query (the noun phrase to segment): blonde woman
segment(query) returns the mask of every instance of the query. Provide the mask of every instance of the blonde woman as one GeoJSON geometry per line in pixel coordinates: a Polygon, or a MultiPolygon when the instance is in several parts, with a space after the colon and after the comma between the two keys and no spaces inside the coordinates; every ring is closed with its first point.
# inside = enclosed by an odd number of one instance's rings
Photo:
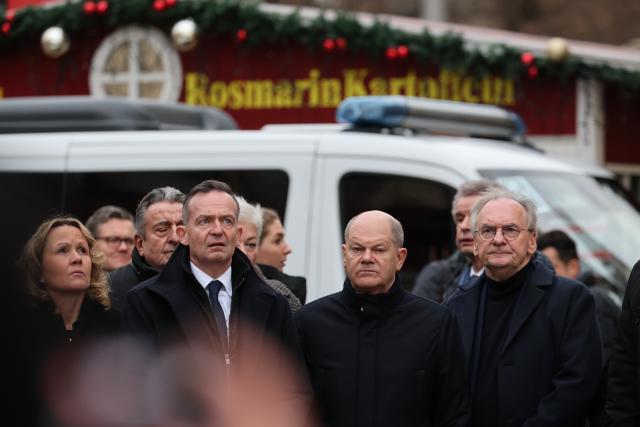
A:
{"type": "Polygon", "coordinates": [[[34,314],[31,320],[37,332],[37,340],[43,351],[42,357],[59,346],[74,346],[93,337],[117,332],[119,325],[119,317],[111,308],[107,277],[101,266],[101,255],[94,253],[95,240],[86,227],[77,219],[70,217],[58,217],[44,221],[25,245],[21,261],[26,277],[26,283],[34,308],[34,314]]]}

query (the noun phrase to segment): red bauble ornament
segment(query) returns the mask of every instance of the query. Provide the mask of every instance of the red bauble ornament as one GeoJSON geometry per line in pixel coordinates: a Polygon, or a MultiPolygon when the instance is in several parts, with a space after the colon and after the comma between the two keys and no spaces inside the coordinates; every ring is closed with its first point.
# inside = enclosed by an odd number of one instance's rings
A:
{"type": "Polygon", "coordinates": [[[528,52],[525,52],[521,54],[521,62],[526,66],[530,66],[534,63],[535,59],[535,57],[532,53],[528,52]]]}
{"type": "Polygon", "coordinates": [[[345,38],[344,37],[340,37],[336,39],[335,42],[336,45],[339,50],[346,50],[347,46],[347,42],[345,38]]]}
{"type": "Polygon", "coordinates": [[[96,5],[96,9],[99,14],[103,14],[106,13],[109,7],[109,4],[107,0],[99,0],[96,5]]]}
{"type": "Polygon", "coordinates": [[[165,10],[166,6],[166,4],[165,0],[155,0],[153,3],[153,9],[157,11],[161,11],[165,10]]]}
{"type": "Polygon", "coordinates": [[[96,3],[92,1],[88,1],[84,3],[83,8],[85,14],[90,15],[96,12],[96,3]]]}
{"type": "Polygon", "coordinates": [[[167,7],[171,7],[175,6],[175,5],[177,2],[177,0],[165,0],[166,6],[167,7]]]}
{"type": "Polygon", "coordinates": [[[397,48],[397,51],[398,57],[402,58],[406,58],[409,54],[409,49],[407,46],[403,45],[399,45],[397,48]]]}
{"type": "Polygon", "coordinates": [[[331,39],[325,39],[323,43],[323,47],[325,51],[330,52],[334,50],[336,45],[335,41],[331,39]]]}
{"type": "Polygon", "coordinates": [[[531,66],[528,70],[528,74],[530,78],[534,79],[538,76],[539,70],[536,66],[531,66]]]}
{"type": "Polygon", "coordinates": [[[2,25],[0,29],[3,34],[8,34],[11,28],[11,23],[7,21],[5,21],[2,25]]]}
{"type": "Polygon", "coordinates": [[[9,22],[13,21],[15,17],[15,10],[13,9],[8,9],[5,13],[5,20],[9,22]]]}
{"type": "Polygon", "coordinates": [[[243,42],[247,39],[248,35],[248,33],[246,29],[242,28],[238,30],[237,29],[236,36],[237,41],[242,43],[243,42]]]}
{"type": "Polygon", "coordinates": [[[388,47],[385,54],[388,60],[395,60],[398,56],[398,51],[396,47],[388,47]]]}

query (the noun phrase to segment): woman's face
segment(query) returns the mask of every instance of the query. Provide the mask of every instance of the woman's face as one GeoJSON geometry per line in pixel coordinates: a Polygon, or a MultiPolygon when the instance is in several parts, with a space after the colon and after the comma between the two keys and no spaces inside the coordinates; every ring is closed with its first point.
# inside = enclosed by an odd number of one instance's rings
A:
{"type": "Polygon", "coordinates": [[[283,270],[286,263],[287,256],[291,253],[291,249],[285,240],[285,232],[281,223],[279,220],[275,220],[267,229],[264,239],[260,243],[257,256],[257,263],[269,265],[274,267],[281,271],[283,270]]]}
{"type": "Polygon", "coordinates": [[[42,256],[42,269],[41,274],[45,287],[49,292],[60,293],[70,293],[83,292],[89,288],[91,277],[92,268],[89,245],[79,229],[68,225],[64,225],[52,229],[48,234],[42,256]]]}
{"type": "Polygon", "coordinates": [[[237,242],[238,247],[241,251],[245,253],[252,263],[255,264],[258,247],[257,246],[257,239],[258,239],[256,226],[254,224],[247,222],[239,222],[239,227],[242,228],[242,232],[237,242]]]}

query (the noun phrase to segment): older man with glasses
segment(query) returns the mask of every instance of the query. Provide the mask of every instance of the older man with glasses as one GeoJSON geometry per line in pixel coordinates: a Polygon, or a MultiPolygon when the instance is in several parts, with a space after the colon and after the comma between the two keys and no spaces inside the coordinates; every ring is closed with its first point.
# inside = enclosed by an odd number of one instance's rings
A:
{"type": "Polygon", "coordinates": [[[484,196],[471,209],[471,226],[474,236],[474,255],[481,260],[485,270],[479,279],[459,288],[447,304],[457,317],[466,353],[470,377],[472,409],[470,426],[584,426],[602,375],[602,350],[593,297],[585,286],[579,282],[559,276],[535,255],[536,249],[536,212],[534,203],[521,195],[500,189],[484,196]]]}
{"type": "Polygon", "coordinates": [[[88,218],[85,224],[96,239],[96,249],[105,255],[105,260],[103,266],[104,270],[109,272],[124,266],[130,263],[132,258],[132,250],[134,246],[134,219],[132,214],[120,207],[110,205],[106,205],[99,208],[88,218]]]}

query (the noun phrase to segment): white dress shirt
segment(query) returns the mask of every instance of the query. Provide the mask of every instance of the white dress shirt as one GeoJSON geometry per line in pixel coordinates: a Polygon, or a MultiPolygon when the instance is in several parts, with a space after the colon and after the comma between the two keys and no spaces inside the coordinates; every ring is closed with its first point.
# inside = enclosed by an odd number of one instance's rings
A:
{"type": "Polygon", "coordinates": [[[214,280],[220,281],[223,285],[218,293],[218,300],[222,308],[224,314],[227,327],[227,336],[229,333],[229,322],[231,306],[232,292],[232,282],[231,265],[219,278],[213,278],[211,277],[200,269],[192,262],[190,262],[191,269],[196,279],[204,289],[208,296],[209,294],[208,285],[214,280]]]}

